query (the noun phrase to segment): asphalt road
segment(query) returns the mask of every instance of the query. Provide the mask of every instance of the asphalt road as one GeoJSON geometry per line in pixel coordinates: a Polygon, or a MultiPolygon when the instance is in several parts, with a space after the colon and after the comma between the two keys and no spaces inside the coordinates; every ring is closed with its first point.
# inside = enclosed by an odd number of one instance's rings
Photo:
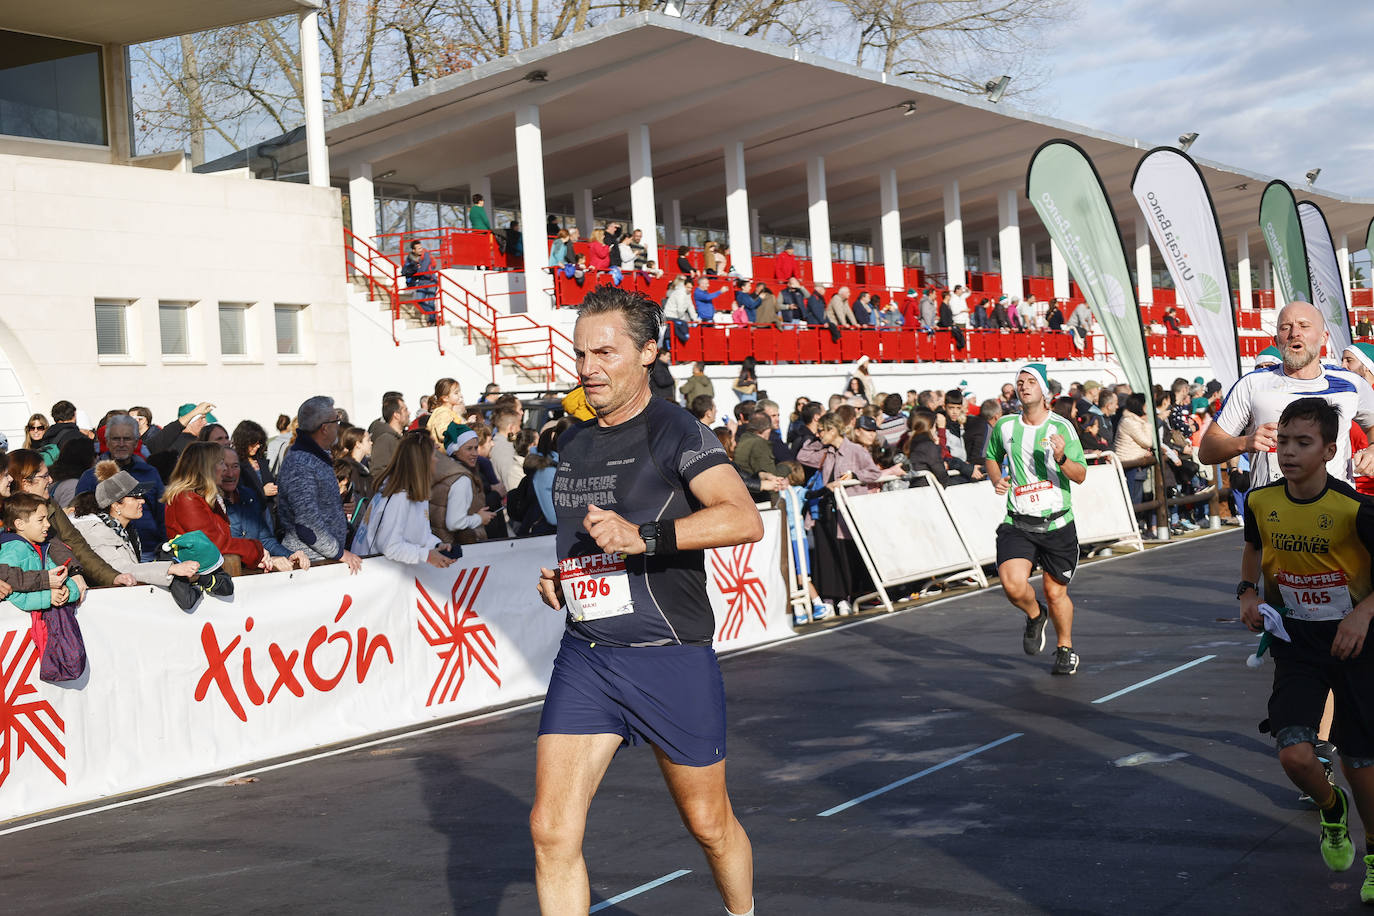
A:
{"type": "MultiPolygon", "coordinates": [[[[1263,716],[1273,666],[1251,671],[1242,663],[1255,641],[1235,620],[1239,537],[1232,532],[1082,567],[1073,586],[1080,671],[1069,679],[1049,676],[1050,653],[1030,659],[1020,649],[1021,622],[995,589],[829,630],[723,660],[730,705],[729,770],[733,802],[754,844],[758,914],[1338,912],[1357,908],[1362,869],[1332,875],[1319,860],[1315,811],[1298,801],[1255,723],[1263,716]]],[[[260,773],[254,783],[205,788],[0,835],[0,898],[9,913],[536,913],[527,822],[533,783],[536,708],[260,773]]],[[[600,910],[605,913],[692,914],[723,911],[699,851],[681,826],[646,748],[619,754],[591,811],[586,848],[595,904],[675,876],[600,910]]]]}

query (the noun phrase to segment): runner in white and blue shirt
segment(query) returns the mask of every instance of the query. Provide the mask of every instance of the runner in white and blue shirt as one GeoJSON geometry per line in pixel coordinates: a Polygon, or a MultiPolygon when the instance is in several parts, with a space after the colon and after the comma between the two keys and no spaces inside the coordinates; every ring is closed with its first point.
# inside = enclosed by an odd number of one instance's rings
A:
{"type": "MultiPolygon", "coordinates": [[[[1276,444],[1277,420],[1285,407],[1298,398],[1316,396],[1328,401],[1338,410],[1342,430],[1348,430],[1352,420],[1368,432],[1374,432],[1374,388],[1357,374],[1343,368],[1322,364],[1318,358],[1326,333],[1324,318],[1312,305],[1295,301],[1281,310],[1275,340],[1283,362],[1256,369],[1241,378],[1226,395],[1219,413],[1203,435],[1198,455],[1201,462],[1218,465],[1246,452],[1252,455],[1252,489],[1271,483],[1283,477],[1277,463],[1276,444]]],[[[1352,485],[1357,465],[1365,476],[1374,471],[1374,452],[1368,449],[1361,455],[1352,455],[1349,435],[1338,436],[1336,454],[1327,465],[1329,474],[1352,485]]]]}

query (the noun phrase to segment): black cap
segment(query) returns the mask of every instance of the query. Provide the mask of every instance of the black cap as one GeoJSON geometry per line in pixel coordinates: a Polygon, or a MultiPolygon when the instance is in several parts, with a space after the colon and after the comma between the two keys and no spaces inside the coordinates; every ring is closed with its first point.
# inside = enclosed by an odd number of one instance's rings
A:
{"type": "Polygon", "coordinates": [[[879,428],[874,418],[864,415],[859,417],[856,423],[857,428],[869,431],[875,431],[879,428]]]}

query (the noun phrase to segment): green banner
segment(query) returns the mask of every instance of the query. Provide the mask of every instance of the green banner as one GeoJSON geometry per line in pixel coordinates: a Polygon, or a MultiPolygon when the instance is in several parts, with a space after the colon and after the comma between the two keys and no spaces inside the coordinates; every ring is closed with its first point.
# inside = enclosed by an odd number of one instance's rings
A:
{"type": "Polygon", "coordinates": [[[1281,299],[1274,304],[1280,307],[1294,301],[1313,302],[1306,258],[1306,248],[1296,202],[1291,187],[1281,180],[1274,180],[1267,185],[1262,197],[1259,213],[1259,223],[1280,287],[1274,294],[1281,299]]]}
{"type": "Polygon", "coordinates": [[[1371,270],[1366,282],[1371,286],[1374,286],[1374,219],[1371,219],[1367,231],[1365,247],[1371,258],[1371,270]]]}
{"type": "Polygon", "coordinates": [[[1082,149],[1067,140],[1050,140],[1034,153],[1027,172],[1027,195],[1063,256],[1125,373],[1133,392],[1145,393],[1149,422],[1154,429],[1152,381],[1135,289],[1115,216],[1096,168],[1082,149]]]}

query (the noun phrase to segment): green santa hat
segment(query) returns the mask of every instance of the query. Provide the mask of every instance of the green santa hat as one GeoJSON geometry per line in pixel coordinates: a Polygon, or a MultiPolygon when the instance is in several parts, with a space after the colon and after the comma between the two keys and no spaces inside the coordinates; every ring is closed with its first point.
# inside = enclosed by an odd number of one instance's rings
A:
{"type": "Polygon", "coordinates": [[[1017,378],[1023,372],[1031,373],[1035,377],[1041,388],[1045,402],[1049,402],[1052,396],[1048,381],[1047,368],[1043,362],[1027,362],[1019,367],[1017,371],[1017,378]]]}
{"type": "Polygon", "coordinates": [[[182,533],[172,538],[163,545],[163,549],[169,552],[175,557],[177,562],[196,561],[199,565],[199,575],[204,575],[220,568],[223,564],[223,557],[220,551],[204,532],[197,530],[182,533]]]}
{"type": "Polygon", "coordinates": [[[1276,346],[1269,346],[1260,352],[1255,359],[1255,366],[1257,368],[1282,362],[1282,354],[1276,346]]]}
{"type": "Polygon", "coordinates": [[[1369,372],[1374,373],[1374,344],[1356,342],[1348,346],[1343,350],[1343,355],[1348,354],[1353,355],[1369,372]]]}

